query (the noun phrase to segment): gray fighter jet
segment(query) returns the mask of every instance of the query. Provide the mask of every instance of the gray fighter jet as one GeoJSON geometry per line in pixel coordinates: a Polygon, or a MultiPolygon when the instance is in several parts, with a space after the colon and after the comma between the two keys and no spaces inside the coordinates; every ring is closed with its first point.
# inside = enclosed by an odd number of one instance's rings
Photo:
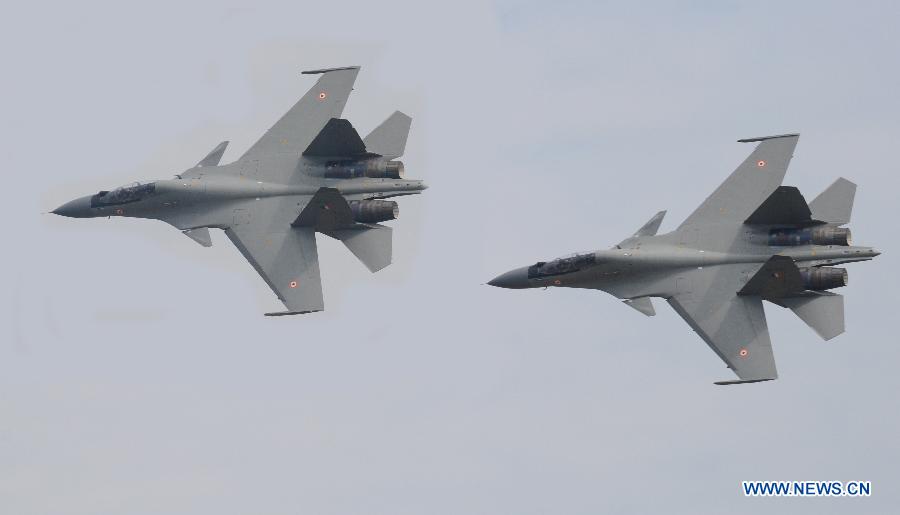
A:
{"type": "Polygon", "coordinates": [[[847,270],[832,265],[869,260],[880,254],[871,247],[851,246],[849,229],[840,226],[849,223],[856,185],[845,179],[838,179],[808,205],[796,187],[781,185],[799,136],[791,134],[739,140],[760,143],[745,161],[673,232],[656,235],[666,211],[657,213],[631,237],[608,250],[571,255],[510,271],[490,281],[490,285],[506,288],[570,287],[603,290],[623,300],[625,304],[648,316],[656,315],[650,297],[664,298],[740,379],[715,384],[753,383],[778,378],[762,302],[766,300],[793,311],[826,341],[844,332],[843,296],[827,291],[847,284],[847,270]]]}
{"type": "Polygon", "coordinates": [[[392,260],[392,229],[379,223],[398,218],[398,204],[385,198],[419,193],[427,187],[422,181],[403,179],[403,162],[393,160],[403,155],[412,118],[396,111],[363,140],[348,121],[340,118],[360,68],[350,67],[308,71],[304,74],[322,74],[316,84],[236,162],[218,165],[228,142],[219,144],[195,166],[171,179],[132,184],[72,200],[52,212],[59,215],[77,218],[120,216],[162,220],[172,225],[203,246],[211,246],[209,228],[222,229],[286,307],[286,311],[266,315],[287,315],[321,311],[324,307],[315,235],[318,231],[343,242],[373,273],[387,266],[392,260]]]}

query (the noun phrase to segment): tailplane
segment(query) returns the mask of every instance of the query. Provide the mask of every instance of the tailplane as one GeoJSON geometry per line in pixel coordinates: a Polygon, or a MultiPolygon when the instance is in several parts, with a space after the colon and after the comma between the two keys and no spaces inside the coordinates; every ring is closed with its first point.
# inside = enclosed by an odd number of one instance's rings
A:
{"type": "Polygon", "coordinates": [[[324,233],[339,240],[373,273],[383,269],[391,263],[392,257],[392,228],[377,224],[362,225],[361,224],[353,228],[332,231],[324,233]]]}
{"type": "Polygon", "coordinates": [[[411,125],[412,119],[400,111],[396,111],[388,118],[372,131],[364,140],[365,148],[370,152],[380,155],[389,160],[394,159],[403,155],[411,125]]]}
{"type": "Polygon", "coordinates": [[[852,209],[857,185],[843,178],[839,178],[809,204],[810,209],[814,218],[831,224],[840,225],[846,224],[850,222],[852,209]]]}
{"type": "Polygon", "coordinates": [[[809,292],[802,296],[778,299],[776,303],[791,310],[821,337],[825,340],[829,340],[843,333],[845,329],[844,314],[844,300],[842,295],[826,292],[809,292]]]}

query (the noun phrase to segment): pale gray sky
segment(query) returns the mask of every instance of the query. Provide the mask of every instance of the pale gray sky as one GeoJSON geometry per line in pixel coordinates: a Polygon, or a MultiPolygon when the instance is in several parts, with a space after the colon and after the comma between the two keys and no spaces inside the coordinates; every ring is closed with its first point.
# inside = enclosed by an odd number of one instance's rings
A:
{"type": "Polygon", "coordinates": [[[848,513],[887,513],[900,504],[900,414],[896,309],[900,303],[896,225],[900,117],[897,25],[900,8],[893,2],[649,2],[461,2],[438,6],[420,2],[254,2],[252,8],[194,1],[140,8],[87,3],[17,3],[0,21],[0,56],[5,65],[0,131],[7,183],[3,212],[9,236],[2,259],[5,320],[0,347],[0,514],[341,514],[848,513]],[[599,291],[502,291],[481,283],[510,268],[572,251],[608,247],[634,231],[659,209],[669,209],[662,231],[673,229],[752,149],[735,139],[794,131],[803,133],[786,181],[812,197],[840,175],[860,184],[852,225],[855,240],[886,252],[874,262],[850,265],[846,334],[826,344],[788,311],[766,306],[781,380],[747,387],[717,388],[711,381],[732,378],[720,361],[664,303],[650,320],[599,291]],[[222,139],[232,140],[225,160],[236,158],[313,83],[299,70],[355,64],[363,67],[345,114],[364,134],[397,108],[415,118],[405,160],[408,174],[432,185],[423,196],[402,199],[393,265],[373,276],[336,241],[319,238],[327,312],[304,317],[264,318],[279,303],[221,233],[213,233],[215,247],[204,249],[162,223],[137,220],[73,220],[40,214],[75,196],[134,180],[170,177],[195,163],[222,139]],[[739,490],[744,479],[872,480],[873,496],[866,499],[746,499],[739,490]]]}

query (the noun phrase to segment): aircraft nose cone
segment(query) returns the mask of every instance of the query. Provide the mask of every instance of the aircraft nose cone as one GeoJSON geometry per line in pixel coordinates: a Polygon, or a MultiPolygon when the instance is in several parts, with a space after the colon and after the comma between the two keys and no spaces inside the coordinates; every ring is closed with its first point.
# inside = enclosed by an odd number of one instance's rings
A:
{"type": "Polygon", "coordinates": [[[52,211],[52,213],[62,216],[77,218],[91,217],[90,196],[86,196],[75,199],[64,204],[52,211]]]}
{"type": "Polygon", "coordinates": [[[513,289],[519,289],[528,288],[530,285],[528,279],[527,268],[522,268],[512,270],[498,276],[488,282],[489,285],[497,287],[513,289]]]}

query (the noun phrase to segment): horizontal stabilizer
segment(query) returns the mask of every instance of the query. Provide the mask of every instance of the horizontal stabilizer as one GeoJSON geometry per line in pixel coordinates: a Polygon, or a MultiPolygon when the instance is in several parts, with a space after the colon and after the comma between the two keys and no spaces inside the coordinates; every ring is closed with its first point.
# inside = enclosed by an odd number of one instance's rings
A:
{"type": "Polygon", "coordinates": [[[651,236],[656,235],[659,228],[666,213],[666,211],[664,210],[657,213],[636,232],[632,237],[651,236]]]}
{"type": "Polygon", "coordinates": [[[808,225],[813,223],[810,208],[802,195],[796,187],[788,186],[780,186],[743,222],[747,224],[772,225],[808,225]]]}
{"type": "Polygon", "coordinates": [[[201,160],[197,165],[199,167],[210,167],[218,165],[230,141],[224,141],[220,143],[201,160]]]}
{"type": "Polygon", "coordinates": [[[804,291],[804,283],[798,268],[791,257],[775,255],[765,262],[761,268],[753,275],[738,293],[738,295],[756,295],[766,300],[777,299],[804,291]]]}
{"type": "Polygon", "coordinates": [[[296,227],[309,227],[319,232],[325,232],[352,227],[355,223],[351,209],[348,202],[337,189],[323,187],[316,192],[292,224],[296,227]]]}
{"type": "Polygon", "coordinates": [[[640,298],[627,299],[622,302],[647,316],[655,316],[655,310],[652,304],[650,297],[638,297],[640,298]]]}
{"type": "Polygon", "coordinates": [[[845,329],[844,314],[844,303],[842,295],[826,292],[809,293],[812,294],[780,299],[777,304],[789,308],[823,339],[829,340],[843,333],[845,329]]]}
{"type": "Polygon", "coordinates": [[[411,125],[412,119],[400,111],[396,111],[369,134],[365,137],[364,142],[365,148],[370,152],[378,154],[388,159],[394,159],[403,155],[411,125]]]}
{"type": "Polygon", "coordinates": [[[809,205],[813,217],[818,220],[832,224],[841,225],[846,224],[850,222],[852,210],[856,189],[856,184],[843,178],[839,178],[813,200],[809,205]]]}
{"type": "Polygon", "coordinates": [[[329,157],[352,158],[366,155],[366,147],[359,135],[348,120],[332,118],[325,125],[302,154],[306,156],[319,157],[329,157]]]}
{"type": "Polygon", "coordinates": [[[372,272],[377,272],[390,264],[392,259],[392,228],[377,224],[361,225],[356,228],[337,230],[324,233],[343,242],[348,249],[372,272]]]}
{"type": "Polygon", "coordinates": [[[181,232],[199,244],[204,247],[212,247],[212,242],[211,237],[209,231],[207,227],[200,227],[202,228],[188,229],[181,232]]]}

